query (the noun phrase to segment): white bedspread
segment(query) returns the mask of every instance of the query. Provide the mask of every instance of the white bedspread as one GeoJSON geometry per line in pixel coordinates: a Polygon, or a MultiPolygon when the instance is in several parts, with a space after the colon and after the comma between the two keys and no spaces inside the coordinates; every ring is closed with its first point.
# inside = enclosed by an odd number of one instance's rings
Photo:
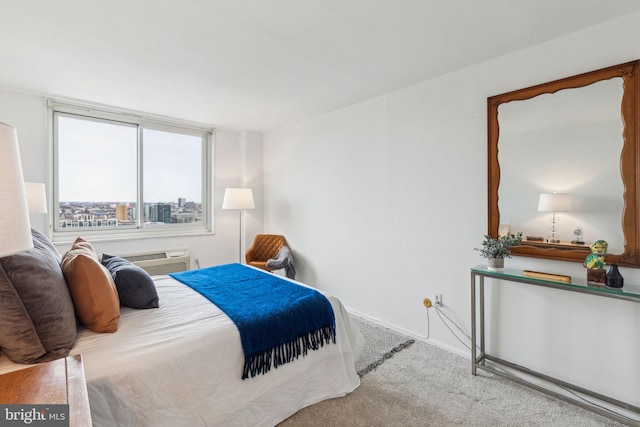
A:
{"type": "MultiPolygon", "coordinates": [[[[303,408],[326,399],[345,395],[359,386],[360,380],[354,369],[354,361],[362,350],[363,338],[353,326],[341,302],[329,296],[336,317],[337,341],[268,373],[244,380],[241,379],[244,358],[238,332],[232,321],[217,307],[191,289],[167,276],[155,276],[160,302],[159,309],[141,310],[122,308],[118,332],[111,334],[98,334],[82,328],[78,341],[71,354],[82,354],[94,426],[150,427],[171,426],[273,426],[303,408]]],[[[28,366],[12,363],[4,355],[0,357],[0,374],[28,366]]]]}

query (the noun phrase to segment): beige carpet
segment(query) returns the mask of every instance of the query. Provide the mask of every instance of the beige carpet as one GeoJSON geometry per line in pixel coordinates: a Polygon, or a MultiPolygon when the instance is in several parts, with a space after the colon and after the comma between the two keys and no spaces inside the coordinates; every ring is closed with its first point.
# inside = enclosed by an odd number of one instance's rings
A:
{"type": "Polygon", "coordinates": [[[410,346],[398,352],[361,378],[362,382],[360,387],[347,396],[322,402],[302,410],[279,425],[283,427],[304,426],[347,426],[351,427],[392,426],[491,426],[556,426],[561,427],[620,426],[620,424],[570,404],[553,399],[537,392],[486,373],[473,377],[470,373],[470,361],[418,340],[410,346]]]}
{"type": "Polygon", "coordinates": [[[366,342],[365,346],[361,354],[355,363],[356,372],[362,377],[379,366],[398,352],[403,350],[413,344],[415,340],[385,327],[376,324],[361,317],[357,316],[351,315],[351,320],[356,328],[358,328],[366,342]]]}

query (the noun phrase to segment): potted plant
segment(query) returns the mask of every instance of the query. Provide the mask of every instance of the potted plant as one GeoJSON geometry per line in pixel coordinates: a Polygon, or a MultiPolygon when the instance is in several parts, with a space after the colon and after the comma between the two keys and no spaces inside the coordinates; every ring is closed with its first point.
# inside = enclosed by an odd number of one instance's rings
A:
{"type": "Polygon", "coordinates": [[[504,266],[504,257],[511,257],[511,247],[520,245],[522,242],[522,232],[515,234],[511,233],[495,238],[485,234],[481,248],[473,248],[478,251],[479,251],[482,257],[488,259],[488,268],[492,270],[501,270],[504,266]]]}

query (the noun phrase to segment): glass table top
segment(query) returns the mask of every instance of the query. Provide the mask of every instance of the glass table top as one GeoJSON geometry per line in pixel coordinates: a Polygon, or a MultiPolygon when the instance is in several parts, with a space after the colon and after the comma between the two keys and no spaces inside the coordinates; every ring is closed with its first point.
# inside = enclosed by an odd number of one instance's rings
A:
{"type": "Polygon", "coordinates": [[[475,273],[496,278],[503,278],[506,280],[524,281],[545,286],[549,286],[557,288],[564,288],[581,292],[609,294],[612,296],[635,298],[640,299],[640,285],[630,284],[625,281],[623,288],[611,288],[604,286],[588,284],[586,278],[586,269],[583,277],[571,276],[571,283],[568,283],[546,279],[523,276],[523,270],[517,269],[505,268],[500,271],[491,270],[485,265],[479,265],[470,269],[475,273]]]}

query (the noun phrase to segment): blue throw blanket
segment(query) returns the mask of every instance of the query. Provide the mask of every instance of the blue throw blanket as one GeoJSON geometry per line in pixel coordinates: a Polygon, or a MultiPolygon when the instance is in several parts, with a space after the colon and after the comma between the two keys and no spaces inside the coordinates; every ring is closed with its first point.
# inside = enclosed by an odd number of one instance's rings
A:
{"type": "Polygon", "coordinates": [[[239,329],[245,360],[242,379],[268,372],[273,364],[275,368],[307,354],[308,350],[315,350],[331,342],[335,342],[335,319],[332,306],[325,296],[315,290],[294,284],[273,274],[256,270],[240,264],[229,264],[220,266],[169,274],[170,276],[192,288],[207,298],[227,314],[239,329]]]}

